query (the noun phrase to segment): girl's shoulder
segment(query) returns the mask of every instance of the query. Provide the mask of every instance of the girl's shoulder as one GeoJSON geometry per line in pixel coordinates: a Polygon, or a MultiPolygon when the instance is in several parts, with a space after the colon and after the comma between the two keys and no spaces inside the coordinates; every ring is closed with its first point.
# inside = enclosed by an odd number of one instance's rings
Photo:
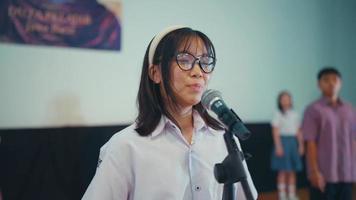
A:
{"type": "Polygon", "coordinates": [[[135,129],[136,128],[136,124],[134,123],[117,132],[111,137],[109,141],[112,141],[117,142],[119,140],[133,139],[134,137],[138,136],[138,134],[135,129]]]}
{"type": "Polygon", "coordinates": [[[279,110],[276,109],[273,114],[273,119],[275,120],[283,118],[283,113],[279,110]]]}
{"type": "Polygon", "coordinates": [[[103,152],[109,152],[107,151],[114,152],[121,151],[128,147],[130,143],[131,143],[135,141],[141,137],[136,131],[135,128],[136,128],[136,124],[134,123],[121,130],[116,133],[101,147],[100,151],[103,152]]]}
{"type": "Polygon", "coordinates": [[[276,118],[276,116],[281,116],[282,114],[280,110],[276,109],[273,113],[273,114],[276,118]]]}

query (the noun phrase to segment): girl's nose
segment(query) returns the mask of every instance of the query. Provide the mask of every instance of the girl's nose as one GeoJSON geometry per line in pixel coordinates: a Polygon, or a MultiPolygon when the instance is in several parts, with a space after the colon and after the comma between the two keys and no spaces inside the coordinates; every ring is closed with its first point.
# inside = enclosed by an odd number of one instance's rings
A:
{"type": "Polygon", "coordinates": [[[199,64],[200,63],[196,61],[194,64],[193,68],[191,70],[191,75],[195,77],[201,77],[203,76],[203,72],[199,64]]]}

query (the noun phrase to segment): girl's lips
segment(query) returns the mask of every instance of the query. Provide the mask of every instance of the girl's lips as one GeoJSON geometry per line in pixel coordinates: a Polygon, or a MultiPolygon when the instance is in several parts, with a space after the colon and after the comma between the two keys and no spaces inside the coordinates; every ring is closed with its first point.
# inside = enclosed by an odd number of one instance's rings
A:
{"type": "Polygon", "coordinates": [[[203,90],[203,85],[201,84],[191,84],[187,86],[192,89],[194,91],[199,92],[203,90]]]}

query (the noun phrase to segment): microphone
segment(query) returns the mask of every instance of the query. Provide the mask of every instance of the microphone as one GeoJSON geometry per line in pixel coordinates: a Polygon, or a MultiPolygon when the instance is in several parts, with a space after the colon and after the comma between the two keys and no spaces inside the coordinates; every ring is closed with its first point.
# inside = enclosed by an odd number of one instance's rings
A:
{"type": "Polygon", "coordinates": [[[231,109],[229,109],[223,100],[220,92],[216,90],[208,89],[203,93],[201,101],[202,104],[205,109],[213,111],[218,117],[218,118],[225,126],[228,131],[230,131],[241,140],[245,140],[249,137],[251,133],[250,132],[245,126],[242,121],[235,112],[231,109]]]}

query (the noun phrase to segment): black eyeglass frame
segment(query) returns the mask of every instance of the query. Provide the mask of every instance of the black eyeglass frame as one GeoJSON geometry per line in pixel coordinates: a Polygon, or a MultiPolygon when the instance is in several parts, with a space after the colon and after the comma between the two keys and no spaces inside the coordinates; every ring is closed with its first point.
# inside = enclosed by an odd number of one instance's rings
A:
{"type": "Polygon", "coordinates": [[[198,57],[196,57],[190,53],[188,52],[178,52],[175,57],[176,62],[181,70],[186,71],[190,71],[194,66],[197,61],[198,61],[199,66],[203,72],[208,74],[213,72],[215,67],[216,62],[216,58],[212,56],[203,55],[198,57]],[[195,60],[191,63],[191,67],[189,69],[185,68],[182,67],[179,63],[178,57],[183,54],[187,54],[193,57],[194,59],[195,60]],[[212,58],[213,60],[213,62],[206,64],[207,66],[212,65],[213,65],[211,71],[207,71],[203,69],[206,69],[202,66],[201,62],[201,58],[202,58],[205,57],[212,58]]]}

